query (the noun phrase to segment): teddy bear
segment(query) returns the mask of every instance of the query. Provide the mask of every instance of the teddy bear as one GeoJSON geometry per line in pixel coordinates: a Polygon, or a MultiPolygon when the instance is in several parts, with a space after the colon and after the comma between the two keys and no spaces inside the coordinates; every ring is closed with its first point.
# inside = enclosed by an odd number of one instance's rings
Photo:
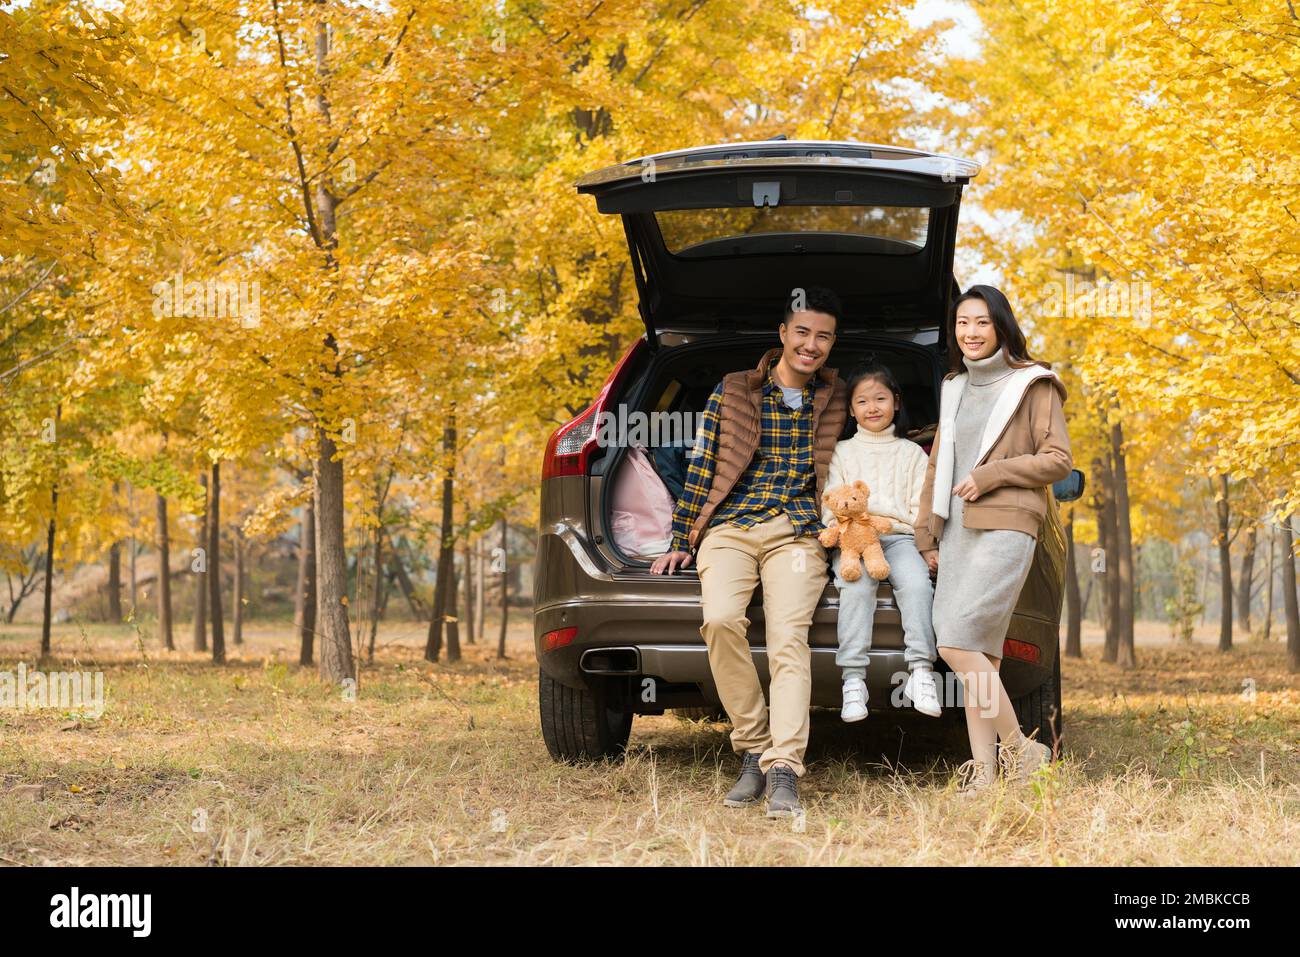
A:
{"type": "Polygon", "coordinates": [[[864,560],[868,574],[877,581],[884,580],[890,573],[890,566],[885,558],[879,536],[892,531],[893,523],[890,519],[871,515],[868,510],[870,490],[864,481],[859,480],[849,484],[841,485],[826,491],[822,498],[823,504],[835,517],[836,523],[825,528],[819,535],[819,542],[828,549],[838,546],[841,550],[840,575],[845,582],[858,581],[861,576],[861,564],[864,560]]]}

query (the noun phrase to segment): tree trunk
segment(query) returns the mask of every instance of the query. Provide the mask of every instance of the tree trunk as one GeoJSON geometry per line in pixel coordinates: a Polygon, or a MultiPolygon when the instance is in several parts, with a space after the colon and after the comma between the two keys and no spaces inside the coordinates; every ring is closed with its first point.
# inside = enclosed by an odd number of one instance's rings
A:
{"type": "Polygon", "coordinates": [[[461,659],[461,650],[459,638],[458,577],[455,561],[455,548],[453,543],[449,557],[446,610],[447,652],[447,659],[449,663],[456,662],[461,659]]]}
{"type": "Polygon", "coordinates": [[[43,593],[43,612],[40,656],[43,660],[51,655],[53,550],[55,542],[58,496],[57,483],[51,487],[51,500],[52,510],[47,529],[47,544],[45,560],[45,571],[43,593]]]}
{"type": "Polygon", "coordinates": [[[157,538],[159,557],[158,590],[158,618],[159,634],[165,649],[175,650],[172,626],[169,537],[167,507],[167,499],[159,493],[156,497],[157,515],[157,538]]]}
{"type": "Polygon", "coordinates": [[[1289,672],[1300,673],[1300,610],[1297,606],[1297,585],[1295,559],[1293,552],[1294,524],[1293,517],[1288,517],[1283,527],[1282,536],[1282,581],[1284,596],[1289,672]]]}
{"type": "MultiPolygon", "coordinates": [[[[347,602],[347,553],[344,535],[344,467],[336,443],[321,422],[316,427],[317,454],[313,462],[315,506],[316,597],[317,601],[316,625],[319,632],[319,671],[321,678],[335,684],[350,683],[354,690],[357,676],[351,642],[347,602]]],[[[318,247],[327,251],[330,268],[337,268],[332,251],[337,246],[336,229],[337,198],[332,191],[332,180],[327,170],[316,179],[313,195],[318,224],[318,247]]],[[[326,93],[329,76],[330,26],[323,18],[315,23],[314,57],[319,82],[316,97],[319,120],[325,128],[331,126],[330,104],[326,93]]],[[[334,360],[322,368],[330,376],[339,376],[338,345],[333,332],[327,332],[323,340],[324,350],[334,360]]]]}
{"type": "Polygon", "coordinates": [[[1247,636],[1251,633],[1251,600],[1253,587],[1255,555],[1257,543],[1257,525],[1252,522],[1247,530],[1237,584],[1237,596],[1236,600],[1237,622],[1247,636]]]}
{"type": "Polygon", "coordinates": [[[138,526],[137,516],[134,505],[134,489],[132,484],[127,482],[128,498],[128,508],[132,533],[129,540],[130,614],[133,619],[137,619],[138,601],[138,586],[137,563],[139,550],[135,530],[138,526]]]}
{"type": "Polygon", "coordinates": [[[435,582],[432,609],[426,643],[424,659],[435,663],[440,660],[443,641],[443,631],[445,612],[445,579],[443,554],[444,550],[440,544],[439,557],[435,570],[435,582]]]}
{"type": "Polygon", "coordinates": [[[295,600],[295,627],[300,639],[300,666],[311,666],[314,662],[314,639],[316,619],[315,570],[316,566],[315,547],[315,506],[310,502],[304,507],[300,530],[300,537],[298,551],[298,576],[295,600]]]}
{"type": "Polygon", "coordinates": [[[1118,609],[1118,663],[1123,669],[1136,667],[1134,624],[1135,577],[1130,508],[1127,481],[1126,456],[1123,449],[1122,425],[1116,420],[1111,427],[1112,456],[1115,466],[1113,485],[1117,543],[1119,600],[1118,609]]]}
{"type": "Polygon", "coordinates": [[[212,628],[212,659],[214,664],[225,664],[225,649],[222,600],[222,580],[220,558],[220,479],[219,462],[214,461],[211,468],[210,501],[208,512],[209,541],[208,568],[209,596],[209,611],[212,628]]]}
{"type": "Polygon", "coordinates": [[[42,557],[35,546],[18,550],[21,566],[16,573],[18,589],[15,594],[12,578],[6,572],[6,581],[8,588],[9,606],[5,618],[6,624],[12,624],[17,611],[24,600],[36,590],[37,583],[41,576],[42,557]]]}
{"type": "Polygon", "coordinates": [[[424,619],[426,615],[421,601],[415,593],[414,587],[401,559],[401,553],[395,541],[390,560],[395,577],[413,615],[417,621],[424,619]]]}
{"type": "Polygon", "coordinates": [[[462,563],[464,579],[464,617],[466,624],[466,638],[467,644],[475,644],[476,635],[473,552],[473,548],[467,534],[462,551],[462,563]]]}
{"type": "Polygon", "coordinates": [[[501,584],[500,591],[500,621],[497,656],[499,660],[507,658],[506,651],[507,622],[508,618],[508,573],[509,569],[507,545],[507,519],[503,516],[500,520],[501,584]]]}
{"type": "Polygon", "coordinates": [[[1220,633],[1218,650],[1227,651],[1232,649],[1233,598],[1231,559],[1229,538],[1230,520],[1230,512],[1228,500],[1229,482],[1227,474],[1221,474],[1215,499],[1218,522],[1216,542],[1218,548],[1221,584],[1220,633]]]}
{"type": "Polygon", "coordinates": [[[1064,524],[1066,543],[1066,575],[1065,579],[1066,597],[1067,629],[1064,653],[1067,657],[1082,658],[1081,643],[1082,605],[1077,570],[1074,535],[1074,509],[1072,505],[1067,511],[1067,518],[1064,524]]]}
{"type": "Polygon", "coordinates": [[[1119,636],[1118,623],[1118,581],[1115,567],[1116,537],[1113,497],[1113,484],[1108,455],[1099,455],[1093,459],[1093,473],[1099,477],[1099,493],[1094,498],[1096,505],[1099,543],[1102,550],[1101,594],[1102,598],[1102,623],[1104,630],[1103,661],[1114,663],[1118,657],[1119,636]]]}
{"type": "Polygon", "coordinates": [[[1200,625],[1205,625],[1208,608],[1208,591],[1211,568],[1213,563],[1212,550],[1213,539],[1211,535],[1207,540],[1206,547],[1202,550],[1204,565],[1198,599],[1201,608],[1200,625]]]}
{"type": "Polygon", "coordinates": [[[476,572],[476,616],[479,631],[486,642],[485,612],[486,604],[486,536],[480,536],[477,541],[475,550],[476,572]]]}
{"type": "Polygon", "coordinates": [[[373,663],[379,621],[382,614],[382,598],[385,590],[384,583],[387,576],[384,573],[383,550],[383,533],[382,526],[376,527],[373,554],[373,589],[369,640],[367,650],[367,663],[373,663]]]}
{"type": "Polygon", "coordinates": [[[1262,640],[1266,642],[1271,640],[1271,629],[1273,618],[1274,586],[1276,571],[1276,544],[1281,530],[1269,524],[1267,535],[1268,559],[1268,566],[1264,607],[1264,623],[1262,631],[1262,640]]]}
{"type": "Polygon", "coordinates": [[[107,589],[107,600],[108,606],[107,617],[110,622],[116,623],[121,622],[123,617],[121,602],[121,541],[114,541],[111,545],[109,551],[109,569],[107,589]]]}
{"type": "Polygon", "coordinates": [[[138,607],[138,586],[137,563],[139,548],[136,537],[133,533],[129,540],[129,563],[130,613],[134,620],[138,607]]]}
{"type": "Polygon", "coordinates": [[[244,583],[245,571],[244,567],[246,547],[241,530],[237,526],[234,531],[234,544],[235,554],[232,608],[232,641],[235,646],[243,645],[242,630],[243,623],[244,583]]]}
{"type": "Polygon", "coordinates": [[[336,458],[337,445],[324,428],[317,428],[318,454],[314,464],[316,507],[316,560],[317,624],[320,635],[320,675],[324,680],[337,684],[355,680],[356,674],[351,644],[347,604],[347,571],[344,532],[344,477],[342,460],[336,458]]]}
{"type": "Polygon", "coordinates": [[[443,435],[444,469],[442,496],[440,546],[436,571],[434,607],[426,643],[425,659],[436,663],[441,656],[444,623],[448,626],[448,658],[453,661],[459,659],[459,645],[457,640],[454,653],[452,645],[455,624],[448,610],[455,607],[454,552],[454,493],[456,437],[455,424],[455,403],[453,403],[443,435]]]}
{"type": "MultiPolygon", "coordinates": [[[[443,570],[443,562],[440,558],[436,564],[433,600],[428,633],[426,640],[425,659],[432,662],[439,662],[443,643],[443,632],[445,609],[444,591],[445,581],[443,570]]],[[[440,557],[442,551],[440,546],[440,557]]]]}
{"type": "Polygon", "coordinates": [[[193,649],[197,652],[207,652],[207,613],[208,585],[207,576],[210,566],[208,560],[208,508],[207,497],[208,479],[205,471],[200,477],[200,483],[204,490],[205,500],[199,535],[199,554],[198,558],[201,563],[201,571],[196,571],[195,609],[193,627],[193,649]]]}
{"type": "Polygon", "coordinates": [[[379,617],[381,622],[386,614],[387,603],[390,597],[395,576],[390,568],[383,577],[383,585],[380,602],[379,617]]]}

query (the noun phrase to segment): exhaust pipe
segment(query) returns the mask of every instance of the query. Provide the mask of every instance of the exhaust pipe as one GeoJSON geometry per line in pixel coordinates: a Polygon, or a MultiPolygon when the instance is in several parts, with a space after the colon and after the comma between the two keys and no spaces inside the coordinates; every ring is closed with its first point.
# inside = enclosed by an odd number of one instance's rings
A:
{"type": "Polygon", "coordinates": [[[589,649],[580,656],[579,667],[582,672],[587,674],[607,676],[624,676],[639,675],[642,671],[639,649],[632,647],[616,647],[589,649]]]}

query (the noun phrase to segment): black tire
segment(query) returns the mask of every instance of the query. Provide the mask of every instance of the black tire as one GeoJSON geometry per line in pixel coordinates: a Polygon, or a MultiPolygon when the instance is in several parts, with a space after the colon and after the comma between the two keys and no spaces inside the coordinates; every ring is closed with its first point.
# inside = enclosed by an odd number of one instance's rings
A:
{"type": "Polygon", "coordinates": [[[1063,727],[1061,699],[1061,656],[1058,648],[1054,664],[1052,676],[1036,689],[1014,700],[1013,704],[1023,733],[1028,736],[1037,732],[1035,739],[1054,748],[1059,748],[1063,740],[1063,727]]]}
{"type": "Polygon", "coordinates": [[[591,689],[574,689],[559,683],[539,669],[539,703],[542,734],[549,752],[554,760],[570,762],[593,761],[622,754],[629,740],[633,714],[625,690],[625,681],[621,687],[615,679],[595,679],[591,689]]]}

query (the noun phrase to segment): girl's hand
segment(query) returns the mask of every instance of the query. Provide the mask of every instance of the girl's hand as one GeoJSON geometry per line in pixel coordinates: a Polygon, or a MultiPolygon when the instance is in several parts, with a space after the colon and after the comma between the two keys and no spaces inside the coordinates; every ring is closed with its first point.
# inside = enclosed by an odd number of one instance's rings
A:
{"type": "Polygon", "coordinates": [[[938,564],[938,557],[939,553],[938,549],[931,549],[922,553],[922,557],[926,562],[929,569],[932,575],[937,574],[938,564]]]}
{"type": "Polygon", "coordinates": [[[953,493],[961,497],[964,501],[971,502],[977,500],[980,494],[969,474],[953,488],[953,493]]]}

